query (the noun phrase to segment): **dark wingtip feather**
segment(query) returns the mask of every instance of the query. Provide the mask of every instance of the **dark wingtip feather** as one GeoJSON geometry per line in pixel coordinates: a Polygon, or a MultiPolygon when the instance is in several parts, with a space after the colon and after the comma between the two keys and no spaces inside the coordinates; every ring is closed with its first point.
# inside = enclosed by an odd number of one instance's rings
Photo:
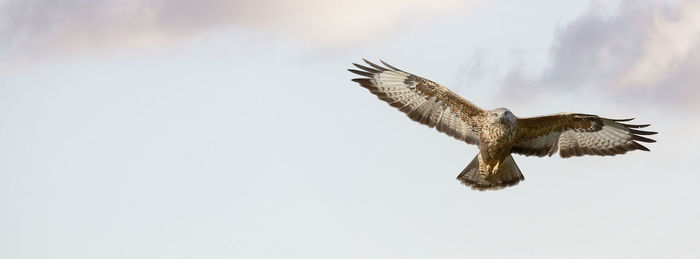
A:
{"type": "Polygon", "coordinates": [[[628,129],[630,133],[640,135],[654,135],[658,133],[659,132],[648,131],[644,131],[632,129],[628,129]]]}
{"type": "Polygon", "coordinates": [[[621,123],[620,124],[628,128],[642,128],[650,126],[650,124],[645,124],[637,125],[621,123]]]}
{"type": "Polygon", "coordinates": [[[378,65],[369,61],[368,60],[363,58],[363,62],[364,61],[369,65],[372,67],[381,71],[387,71],[390,70],[386,68],[378,65]]]}
{"type": "Polygon", "coordinates": [[[389,64],[382,60],[380,60],[380,62],[389,68],[390,68],[397,71],[403,71],[389,64]]]}
{"type": "Polygon", "coordinates": [[[638,150],[647,151],[651,151],[648,148],[638,143],[633,141],[632,143],[634,143],[634,147],[638,150]]]}
{"type": "Polygon", "coordinates": [[[378,73],[381,71],[371,68],[361,65],[355,63],[351,63],[358,68],[359,68],[368,72],[374,73],[378,73]]]}
{"type": "Polygon", "coordinates": [[[613,119],[613,121],[618,122],[624,122],[634,120],[634,118],[630,118],[628,119],[613,119]]]}
{"type": "Polygon", "coordinates": [[[375,88],[374,84],[372,83],[371,79],[367,78],[356,78],[350,80],[357,83],[361,86],[371,90],[371,89],[375,88]]]}
{"type": "Polygon", "coordinates": [[[353,78],[355,79],[351,79],[351,81],[359,83],[367,83],[371,82],[371,79],[367,78],[353,78]]]}
{"type": "Polygon", "coordinates": [[[356,74],[368,77],[372,77],[374,75],[368,72],[358,70],[354,69],[348,69],[348,71],[349,71],[356,74]]]}
{"type": "Polygon", "coordinates": [[[634,140],[635,140],[648,143],[653,143],[657,141],[655,140],[643,137],[636,135],[631,135],[633,141],[634,140]]]}

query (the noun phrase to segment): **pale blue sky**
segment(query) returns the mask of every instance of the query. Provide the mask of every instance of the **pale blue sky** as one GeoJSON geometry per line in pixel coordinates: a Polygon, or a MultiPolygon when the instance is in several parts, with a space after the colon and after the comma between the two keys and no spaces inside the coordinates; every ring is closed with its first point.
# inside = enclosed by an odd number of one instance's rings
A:
{"type": "MultiPolygon", "coordinates": [[[[693,166],[700,156],[694,149],[700,118],[697,114],[698,78],[691,72],[700,67],[700,28],[698,18],[684,14],[700,7],[695,1],[484,1],[467,3],[448,1],[391,1],[366,14],[322,5],[328,13],[314,13],[314,1],[301,1],[299,9],[306,20],[300,22],[285,1],[240,2],[206,1],[194,13],[172,11],[188,7],[184,1],[104,1],[105,6],[70,0],[55,6],[44,0],[0,2],[0,38],[18,37],[0,42],[0,209],[0,258],[698,258],[700,225],[700,174],[693,166]],[[354,76],[345,70],[363,58],[380,59],[443,84],[484,108],[508,107],[517,115],[528,116],[566,111],[592,113],[615,118],[634,117],[659,132],[650,152],[636,152],[614,157],[552,158],[514,157],[527,180],[516,186],[496,192],[474,192],[454,179],[477,152],[476,148],[413,122],[350,81],[354,76]],[[60,10],[63,18],[35,16],[60,10]],[[125,2],[131,7],[99,15],[125,2]],[[365,18],[375,20],[377,29],[358,21],[365,18]],[[260,15],[230,16],[265,9],[260,15]],[[66,24],[44,29],[47,21],[66,24]],[[95,24],[71,26],[87,20],[95,24]],[[670,40],[687,44],[665,45],[670,40]],[[349,33],[333,32],[340,27],[349,33]]],[[[374,6],[370,0],[357,2],[364,9],[374,6]]]]}

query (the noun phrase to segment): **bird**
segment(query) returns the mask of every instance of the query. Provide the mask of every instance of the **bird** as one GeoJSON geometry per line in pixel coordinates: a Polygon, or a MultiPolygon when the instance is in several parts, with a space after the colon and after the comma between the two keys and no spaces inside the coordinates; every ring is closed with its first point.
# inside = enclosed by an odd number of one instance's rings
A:
{"type": "Polygon", "coordinates": [[[627,124],[634,118],[624,119],[610,119],[591,114],[575,113],[562,113],[532,117],[517,117],[508,108],[484,109],[461,97],[440,84],[397,68],[381,60],[381,66],[364,59],[365,65],[353,63],[354,67],[347,70],[362,77],[351,79],[383,101],[403,112],[411,119],[469,144],[477,145],[480,151],[457,177],[461,183],[475,190],[497,190],[516,185],[525,179],[511,154],[542,157],[555,155],[557,151],[562,158],[587,155],[612,156],[636,150],[651,151],[638,142],[652,143],[657,141],[644,136],[657,134],[657,132],[641,130],[651,124],[627,124]]]}

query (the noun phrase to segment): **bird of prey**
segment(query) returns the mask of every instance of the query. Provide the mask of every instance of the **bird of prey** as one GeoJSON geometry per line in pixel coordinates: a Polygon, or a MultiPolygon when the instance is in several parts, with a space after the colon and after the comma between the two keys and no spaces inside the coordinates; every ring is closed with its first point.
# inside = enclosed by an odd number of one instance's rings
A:
{"type": "Polygon", "coordinates": [[[518,184],[524,177],[512,157],[512,153],[528,156],[551,156],[559,151],[560,156],[564,158],[587,155],[610,156],[636,150],[650,150],[637,142],[651,143],[656,141],[642,136],[656,134],[656,132],[638,130],[650,124],[640,125],[626,124],[630,119],[610,119],[588,114],[572,113],[565,113],[525,118],[518,117],[505,107],[492,110],[485,110],[464,99],[443,86],[432,81],[401,70],[382,61],[384,67],[365,60],[366,65],[352,64],[359,69],[348,69],[351,72],[364,77],[351,80],[367,89],[381,100],[407,114],[409,118],[467,143],[477,145],[480,151],[476,156],[458,176],[458,180],[475,190],[495,190],[518,184]]]}

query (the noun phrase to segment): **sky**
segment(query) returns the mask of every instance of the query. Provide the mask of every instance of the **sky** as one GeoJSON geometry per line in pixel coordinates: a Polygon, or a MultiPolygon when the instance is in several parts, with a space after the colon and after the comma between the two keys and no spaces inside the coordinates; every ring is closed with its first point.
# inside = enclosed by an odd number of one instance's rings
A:
{"type": "Polygon", "coordinates": [[[531,0],[457,1],[445,0],[333,1],[113,0],[0,0],[0,212],[0,258],[671,258],[700,258],[700,188],[700,172],[692,168],[700,155],[694,148],[698,142],[700,78],[700,2],[689,0],[531,0]],[[412,121],[349,80],[356,77],[345,70],[363,58],[386,61],[402,69],[436,81],[484,108],[506,107],[522,117],[562,112],[583,112],[611,118],[635,117],[637,123],[651,123],[657,142],[647,145],[652,152],[638,151],[615,157],[544,158],[513,156],[526,178],[519,185],[498,191],[478,192],[463,186],[455,178],[479,150],[412,121]]]}

